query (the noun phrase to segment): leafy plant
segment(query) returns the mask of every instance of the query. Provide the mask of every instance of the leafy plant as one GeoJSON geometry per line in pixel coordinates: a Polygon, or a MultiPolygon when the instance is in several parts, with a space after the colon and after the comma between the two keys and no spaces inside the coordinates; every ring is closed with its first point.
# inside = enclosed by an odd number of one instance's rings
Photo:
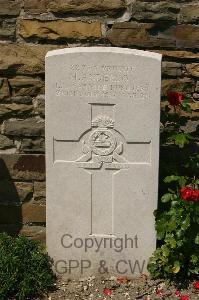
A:
{"type": "Polygon", "coordinates": [[[40,295],[44,293],[52,286],[54,278],[51,268],[51,263],[47,255],[43,251],[42,247],[38,242],[30,240],[23,236],[19,236],[15,238],[4,233],[0,235],[0,300],[4,300],[11,299],[15,296],[15,299],[25,299],[28,297],[32,297],[40,295]]]}
{"type": "MultiPolygon", "coordinates": [[[[159,205],[159,209],[155,212],[158,247],[149,261],[148,270],[154,278],[162,277],[169,278],[186,277],[199,274],[199,185],[199,181],[193,173],[194,167],[197,171],[198,161],[198,155],[197,152],[190,155],[184,155],[180,168],[172,167],[172,175],[165,176],[164,184],[169,185],[166,192],[164,192],[161,198],[161,205],[159,205]],[[185,171],[192,167],[191,176],[185,171]]],[[[194,138],[183,130],[182,126],[186,125],[189,115],[182,115],[182,111],[190,113],[191,109],[180,93],[170,92],[168,95],[168,101],[170,105],[165,106],[162,116],[162,123],[163,127],[161,139],[163,145],[167,147],[174,147],[177,152],[177,156],[180,156],[182,149],[187,145],[193,142],[194,138]]]]}

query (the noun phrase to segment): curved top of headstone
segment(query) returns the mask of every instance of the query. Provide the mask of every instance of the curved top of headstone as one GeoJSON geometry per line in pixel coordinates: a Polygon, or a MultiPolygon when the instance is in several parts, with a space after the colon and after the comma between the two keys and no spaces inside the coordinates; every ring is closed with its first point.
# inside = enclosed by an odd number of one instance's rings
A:
{"type": "Polygon", "coordinates": [[[96,53],[94,52],[99,53],[97,52],[104,53],[114,53],[129,54],[138,56],[142,56],[156,59],[160,61],[161,61],[162,56],[161,54],[147,51],[134,49],[125,48],[113,47],[74,47],[72,48],[67,48],[50,51],[47,53],[46,57],[61,55],[72,53],[82,53],[80,52],[89,53],[89,52],[96,53]]]}

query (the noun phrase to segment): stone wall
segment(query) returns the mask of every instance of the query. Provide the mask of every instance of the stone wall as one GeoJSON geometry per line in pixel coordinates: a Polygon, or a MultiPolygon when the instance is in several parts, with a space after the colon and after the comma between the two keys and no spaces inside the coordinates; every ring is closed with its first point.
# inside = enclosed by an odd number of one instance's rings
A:
{"type": "Polygon", "coordinates": [[[0,231],[6,230],[10,232],[22,232],[29,236],[43,240],[45,239],[45,171],[44,94],[44,57],[48,50],[64,47],[91,46],[114,46],[144,49],[158,52],[163,54],[162,83],[162,103],[164,104],[166,94],[168,90],[175,90],[183,92],[188,98],[195,100],[192,104],[194,111],[193,116],[188,127],[188,131],[196,131],[199,107],[198,103],[199,97],[199,55],[197,51],[199,47],[199,1],[181,0],[175,1],[161,0],[32,0],[0,0],[0,154],[0,231]]]}

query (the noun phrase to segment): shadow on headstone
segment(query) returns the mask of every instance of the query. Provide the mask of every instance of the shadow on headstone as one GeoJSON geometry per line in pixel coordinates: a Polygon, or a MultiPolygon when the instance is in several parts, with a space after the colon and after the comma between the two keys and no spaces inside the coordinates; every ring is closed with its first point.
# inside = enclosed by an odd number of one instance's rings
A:
{"type": "Polygon", "coordinates": [[[11,177],[8,169],[3,159],[1,157],[0,160],[0,232],[6,232],[13,235],[17,235],[19,232],[22,226],[22,222],[21,203],[20,198],[14,183],[11,177]]]}

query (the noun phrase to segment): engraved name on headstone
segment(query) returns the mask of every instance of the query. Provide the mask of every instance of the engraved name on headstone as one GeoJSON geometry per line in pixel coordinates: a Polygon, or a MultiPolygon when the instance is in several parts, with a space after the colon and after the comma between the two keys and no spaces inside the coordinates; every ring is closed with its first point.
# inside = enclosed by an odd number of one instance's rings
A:
{"type": "Polygon", "coordinates": [[[54,259],[55,269],[58,273],[66,277],[77,277],[100,274],[121,274],[134,277],[146,271],[147,261],[155,248],[156,242],[153,212],[157,204],[159,143],[160,88],[161,72],[161,55],[143,51],[115,48],[91,47],[56,50],[48,53],[46,59],[46,146],[47,184],[47,244],[49,255],[54,259]]]}

